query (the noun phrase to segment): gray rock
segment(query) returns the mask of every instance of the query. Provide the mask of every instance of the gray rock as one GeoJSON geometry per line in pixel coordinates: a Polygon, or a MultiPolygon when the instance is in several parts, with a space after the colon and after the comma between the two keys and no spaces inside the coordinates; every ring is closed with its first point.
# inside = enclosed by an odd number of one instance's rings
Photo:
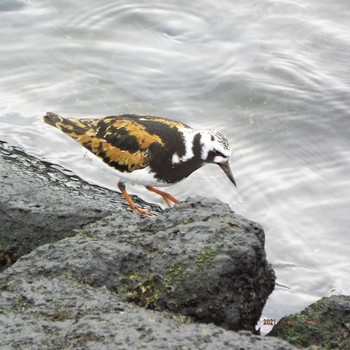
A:
{"type": "Polygon", "coordinates": [[[268,335],[278,337],[286,340],[300,348],[312,347],[312,349],[329,349],[350,350],[350,296],[335,295],[331,297],[325,297],[309,306],[299,313],[287,316],[281,319],[268,335]]]}
{"type": "Polygon", "coordinates": [[[208,323],[212,322],[227,329],[238,330],[242,329],[254,331],[255,327],[268,296],[273,291],[275,275],[271,267],[266,261],[264,249],[264,235],[261,227],[232,212],[228,206],[218,201],[195,197],[154,218],[142,218],[129,212],[113,214],[93,224],[86,225],[82,235],[62,240],[53,245],[46,245],[21,258],[11,271],[14,276],[24,276],[34,278],[38,275],[51,276],[69,275],[78,281],[83,281],[95,287],[105,287],[121,296],[122,300],[132,302],[138,305],[160,311],[164,310],[191,317],[196,320],[208,323]]]}
{"type": "Polygon", "coordinates": [[[152,311],[121,301],[119,295],[111,292],[105,287],[92,287],[83,282],[79,282],[69,276],[62,276],[53,277],[38,276],[34,278],[1,278],[0,309],[0,319],[1,349],[9,349],[30,350],[34,349],[47,350],[73,349],[75,350],[96,349],[168,349],[172,350],[199,349],[218,350],[222,349],[253,350],[296,350],[296,348],[281,340],[253,335],[249,332],[232,332],[210,324],[197,324],[191,323],[179,317],[152,311]]]}
{"type": "MultiPolygon", "coordinates": [[[[293,347],[279,340],[262,338],[248,332],[238,333],[226,330],[253,330],[268,296],[274,288],[274,272],[266,260],[264,248],[264,232],[259,225],[233,213],[228,206],[216,200],[193,198],[153,218],[143,218],[116,204],[116,193],[89,185],[17,150],[1,146],[0,161],[2,224],[0,230],[2,242],[1,253],[6,252],[6,240],[14,236],[27,247],[20,250],[20,245],[13,244],[17,255],[26,254],[0,274],[0,331],[2,345],[22,349],[106,349],[110,348],[125,349],[145,348],[154,349],[292,349],[293,347]]],[[[161,213],[157,207],[151,207],[154,211],[161,213]]]]}
{"type": "MultiPolygon", "coordinates": [[[[46,162],[37,159],[17,149],[0,142],[0,271],[14,263],[21,256],[28,253],[35,248],[43,244],[56,241],[65,237],[75,235],[74,229],[80,229],[86,224],[101,219],[112,212],[127,211],[127,206],[119,193],[88,184],[72,174],[65,174],[65,170],[46,162]]],[[[151,206],[152,211],[161,212],[157,206],[151,206]]],[[[149,208],[150,206],[142,204],[149,208]]]]}

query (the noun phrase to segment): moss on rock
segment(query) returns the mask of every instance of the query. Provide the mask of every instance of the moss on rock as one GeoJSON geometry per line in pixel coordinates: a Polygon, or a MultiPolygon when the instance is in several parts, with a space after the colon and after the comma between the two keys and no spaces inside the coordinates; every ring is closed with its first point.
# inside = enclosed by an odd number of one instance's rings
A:
{"type": "Polygon", "coordinates": [[[324,349],[350,349],[350,296],[333,296],[323,298],[308,307],[298,314],[290,315],[281,319],[268,335],[278,337],[285,340],[298,347],[303,348],[313,346],[320,347],[324,349]]]}

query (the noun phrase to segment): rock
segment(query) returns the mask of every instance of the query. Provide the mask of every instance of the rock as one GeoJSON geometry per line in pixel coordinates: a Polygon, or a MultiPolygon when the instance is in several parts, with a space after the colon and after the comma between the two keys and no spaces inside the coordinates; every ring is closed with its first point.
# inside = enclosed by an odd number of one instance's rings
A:
{"type": "Polygon", "coordinates": [[[304,309],[302,312],[285,317],[281,319],[268,335],[278,337],[288,341],[298,347],[303,348],[313,346],[312,349],[329,349],[350,350],[350,296],[335,295],[330,297],[325,297],[304,309]]]}
{"type": "Polygon", "coordinates": [[[296,348],[279,339],[269,338],[253,335],[248,332],[234,332],[225,330],[212,324],[198,324],[185,322],[182,318],[141,308],[132,304],[121,301],[119,295],[111,292],[105,287],[96,288],[68,276],[38,276],[34,278],[8,278],[4,273],[0,278],[1,291],[0,296],[0,318],[1,348],[26,350],[30,349],[51,350],[72,349],[76,350],[113,349],[169,349],[173,350],[206,349],[210,350],[223,349],[258,350],[296,350],[296,348]]]}
{"type": "Polygon", "coordinates": [[[278,340],[262,338],[251,334],[230,332],[223,329],[254,331],[267,297],[274,288],[275,275],[265,256],[264,245],[264,232],[260,226],[232,212],[228,205],[212,199],[194,198],[162,213],[156,206],[150,208],[161,215],[145,218],[134,214],[118,203],[117,193],[89,185],[54,168],[48,164],[17,150],[2,146],[0,162],[2,220],[5,224],[1,225],[2,254],[6,256],[6,240],[17,239],[12,244],[16,257],[26,253],[13,265],[0,274],[1,299],[0,304],[0,332],[6,344],[17,344],[17,348],[72,348],[77,349],[118,347],[123,348],[164,348],[164,344],[174,344],[172,348],[224,348],[233,344],[240,344],[242,349],[293,349],[289,345],[278,340]]]}
{"type": "Polygon", "coordinates": [[[143,218],[128,212],[113,213],[109,216],[95,223],[86,226],[80,235],[62,240],[53,245],[45,245],[20,259],[11,270],[12,275],[35,278],[39,275],[54,276],[68,275],[78,281],[83,281],[97,288],[105,287],[119,295],[123,301],[133,302],[138,305],[160,311],[168,311],[185,316],[189,316],[198,321],[215,324],[231,330],[254,330],[268,296],[273,291],[275,275],[271,267],[266,261],[264,249],[264,235],[261,227],[232,212],[228,206],[216,200],[198,198],[187,201],[154,218],[143,218]]]}
{"type": "MultiPolygon", "coordinates": [[[[102,218],[112,212],[126,211],[127,207],[119,193],[100,188],[89,184],[83,181],[76,176],[64,174],[64,170],[47,162],[42,161],[6,144],[0,142],[0,271],[14,263],[21,256],[28,253],[35,248],[43,244],[56,241],[65,237],[75,235],[74,229],[80,229],[86,224],[102,218]]],[[[160,212],[158,206],[152,206],[153,210],[160,212]]]]}

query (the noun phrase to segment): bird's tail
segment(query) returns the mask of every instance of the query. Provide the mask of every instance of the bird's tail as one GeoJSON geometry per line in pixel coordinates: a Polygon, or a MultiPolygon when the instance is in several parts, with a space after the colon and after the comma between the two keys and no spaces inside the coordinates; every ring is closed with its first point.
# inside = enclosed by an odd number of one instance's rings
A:
{"type": "Polygon", "coordinates": [[[47,112],[43,119],[44,122],[59,129],[68,135],[75,139],[85,134],[90,130],[93,129],[92,121],[90,120],[76,119],[72,119],[64,118],[56,114],[49,112],[47,112]]]}
{"type": "Polygon", "coordinates": [[[58,124],[63,121],[63,118],[59,116],[56,114],[50,112],[46,112],[48,113],[43,117],[43,121],[48,124],[52,126],[57,127],[58,124]]]}

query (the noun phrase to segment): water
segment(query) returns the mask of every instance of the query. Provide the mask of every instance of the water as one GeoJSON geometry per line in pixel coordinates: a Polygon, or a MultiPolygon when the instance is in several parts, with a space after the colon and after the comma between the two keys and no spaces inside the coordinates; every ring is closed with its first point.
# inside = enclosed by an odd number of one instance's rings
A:
{"type": "MultiPolygon", "coordinates": [[[[259,324],[265,333],[269,328],[262,325],[262,319],[278,319],[286,314],[299,311],[318,298],[336,293],[350,294],[349,244],[350,210],[350,115],[350,5],[347,1],[311,0],[222,1],[215,5],[206,0],[184,1],[112,1],[0,0],[0,139],[24,148],[27,152],[65,167],[90,182],[115,189],[117,180],[113,172],[64,135],[42,123],[41,118],[47,110],[73,117],[97,117],[125,113],[145,113],[169,117],[187,123],[195,128],[216,128],[225,131],[233,146],[232,167],[239,188],[232,187],[219,167],[206,166],[181,183],[169,188],[169,192],[181,199],[194,195],[216,197],[230,204],[233,210],[261,223],[266,230],[266,247],[268,258],[277,273],[277,288],[268,301],[259,324]]],[[[145,200],[157,202],[158,198],[143,189],[129,186],[130,192],[140,194],[145,200]]]]}

